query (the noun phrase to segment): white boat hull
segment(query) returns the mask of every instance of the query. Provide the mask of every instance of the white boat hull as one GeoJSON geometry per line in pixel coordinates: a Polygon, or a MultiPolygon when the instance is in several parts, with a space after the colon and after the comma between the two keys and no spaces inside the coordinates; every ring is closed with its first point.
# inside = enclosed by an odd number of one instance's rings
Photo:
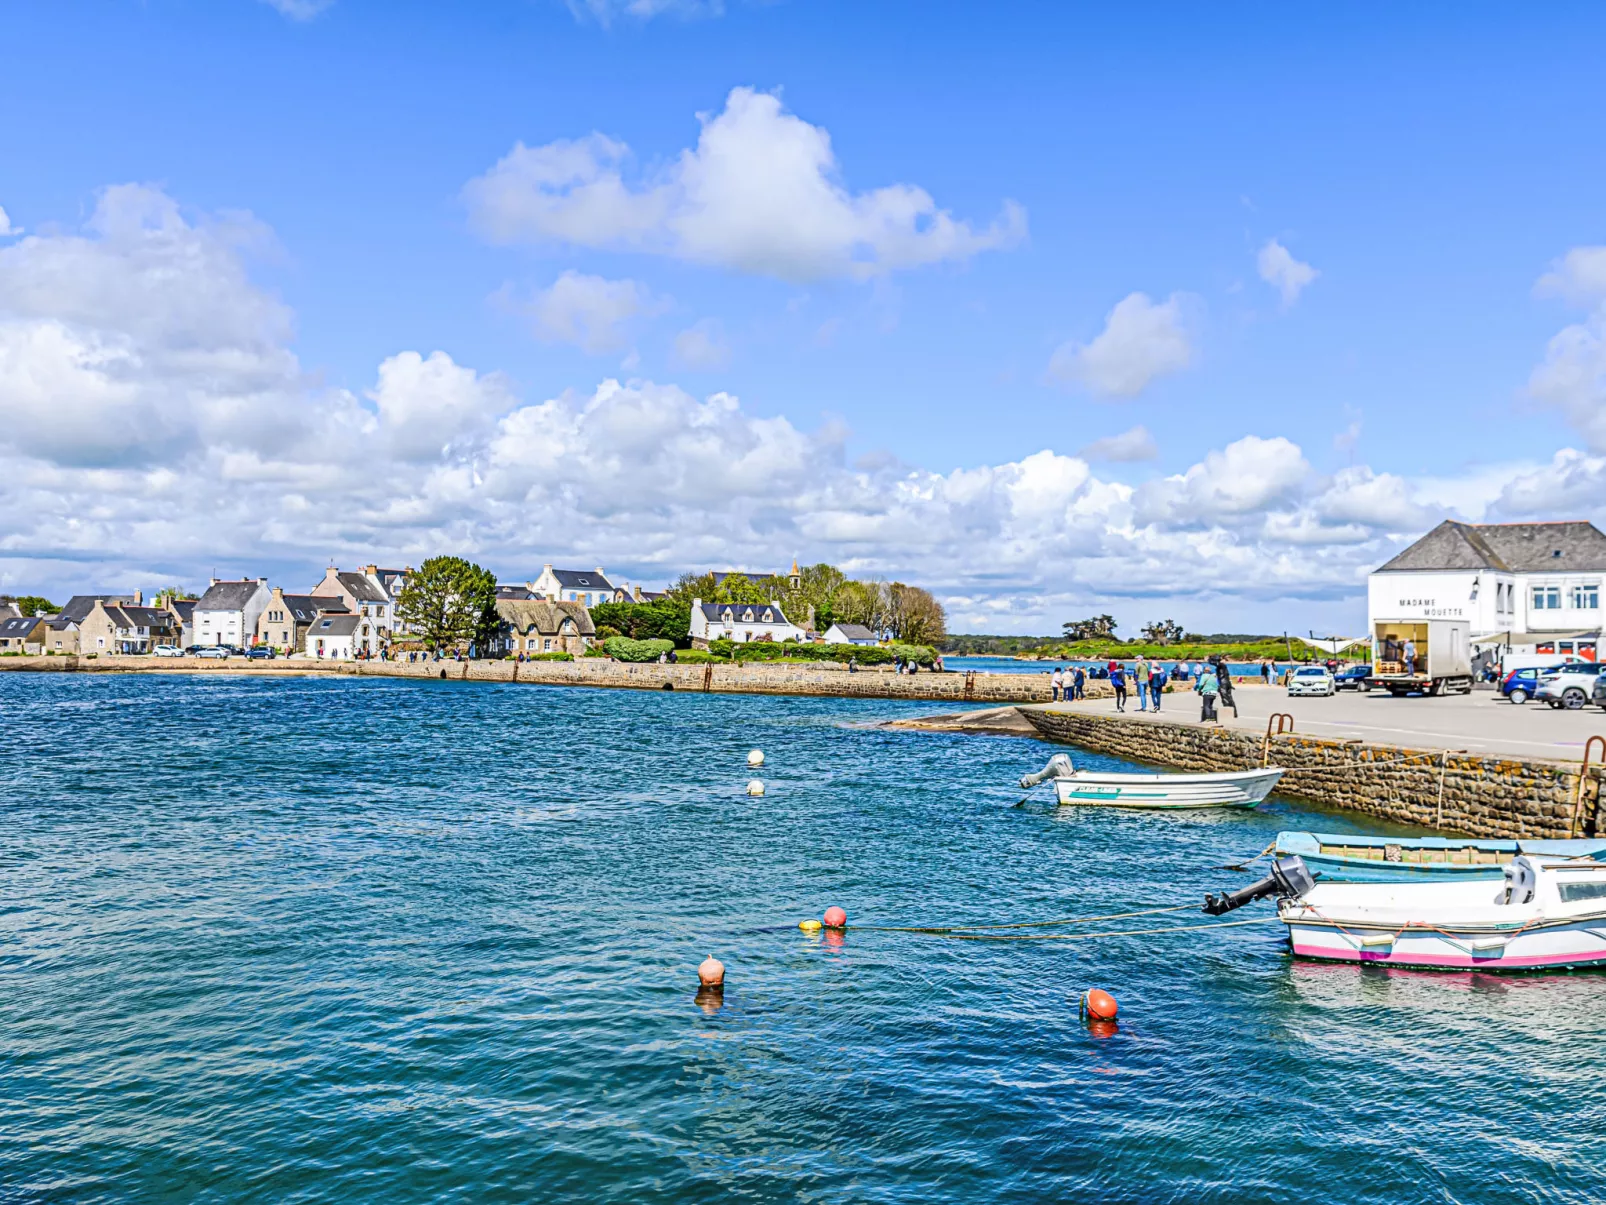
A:
{"type": "Polygon", "coordinates": [[[1270,767],[1247,771],[1200,774],[1127,774],[1078,771],[1071,775],[1052,779],[1059,803],[1068,805],[1152,809],[1252,808],[1268,796],[1284,772],[1279,767],[1270,767]]]}
{"type": "Polygon", "coordinates": [[[1287,925],[1293,954],[1306,958],[1412,967],[1492,970],[1537,970],[1606,964],[1606,869],[1574,861],[1545,864],[1535,899],[1524,903],[1499,903],[1502,886],[1489,880],[1449,883],[1320,883],[1297,899],[1283,899],[1279,905],[1279,918],[1287,925]]]}

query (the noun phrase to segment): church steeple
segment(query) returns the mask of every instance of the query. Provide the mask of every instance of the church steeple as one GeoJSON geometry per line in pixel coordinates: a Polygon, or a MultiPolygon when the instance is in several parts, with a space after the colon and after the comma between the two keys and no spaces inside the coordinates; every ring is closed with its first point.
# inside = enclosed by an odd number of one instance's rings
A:
{"type": "Polygon", "coordinates": [[[790,585],[794,590],[800,588],[801,584],[801,574],[795,555],[794,557],[789,578],[790,585]]]}

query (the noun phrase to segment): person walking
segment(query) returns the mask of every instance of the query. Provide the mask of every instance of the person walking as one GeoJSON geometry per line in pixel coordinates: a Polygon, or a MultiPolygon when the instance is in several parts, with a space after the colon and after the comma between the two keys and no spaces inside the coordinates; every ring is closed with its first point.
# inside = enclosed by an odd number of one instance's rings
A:
{"type": "Polygon", "coordinates": [[[1077,666],[1074,670],[1074,696],[1076,700],[1081,700],[1085,699],[1085,693],[1086,673],[1082,666],[1077,666]]]}
{"type": "Polygon", "coordinates": [[[1211,722],[1219,723],[1216,711],[1216,702],[1219,690],[1219,682],[1212,668],[1208,663],[1203,663],[1200,668],[1194,684],[1194,690],[1201,696],[1201,723],[1211,722]]]}
{"type": "Polygon", "coordinates": [[[1118,663],[1112,662],[1109,677],[1114,692],[1117,712],[1124,712],[1127,694],[1126,670],[1118,663]]]}
{"type": "Polygon", "coordinates": [[[1051,702],[1060,701],[1064,682],[1063,673],[1061,667],[1056,666],[1051,675],[1051,702]]]}
{"type": "Polygon", "coordinates": [[[1161,709],[1161,697],[1168,682],[1168,676],[1163,665],[1155,665],[1149,683],[1149,691],[1151,698],[1154,712],[1159,713],[1161,709]]]}
{"type": "Polygon", "coordinates": [[[1402,651],[1402,660],[1407,674],[1416,674],[1416,667],[1417,648],[1414,639],[1407,638],[1404,643],[1402,651]]]}
{"type": "Polygon", "coordinates": [[[1148,697],[1152,674],[1151,667],[1146,658],[1140,655],[1135,662],[1133,674],[1135,680],[1140,712],[1148,710],[1148,697]]]}
{"type": "Polygon", "coordinates": [[[1236,719],[1238,714],[1233,693],[1232,677],[1228,663],[1225,657],[1218,657],[1215,662],[1214,668],[1217,678],[1219,699],[1223,708],[1231,707],[1236,719]]]}
{"type": "Polygon", "coordinates": [[[1271,685],[1272,673],[1272,667],[1269,660],[1263,659],[1260,669],[1264,685],[1269,687],[1271,685]]]}

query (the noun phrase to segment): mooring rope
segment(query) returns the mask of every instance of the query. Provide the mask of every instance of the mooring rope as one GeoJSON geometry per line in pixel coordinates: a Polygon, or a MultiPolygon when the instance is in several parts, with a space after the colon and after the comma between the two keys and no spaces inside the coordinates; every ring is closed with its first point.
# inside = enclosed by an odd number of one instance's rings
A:
{"type": "Polygon", "coordinates": [[[1046,927],[1093,923],[1151,915],[1157,915],[1195,909],[1198,905],[1190,903],[1184,905],[1086,917],[1063,918],[1045,921],[953,926],[898,926],[852,925],[844,926],[846,930],[946,935],[968,932],[1046,927]]]}

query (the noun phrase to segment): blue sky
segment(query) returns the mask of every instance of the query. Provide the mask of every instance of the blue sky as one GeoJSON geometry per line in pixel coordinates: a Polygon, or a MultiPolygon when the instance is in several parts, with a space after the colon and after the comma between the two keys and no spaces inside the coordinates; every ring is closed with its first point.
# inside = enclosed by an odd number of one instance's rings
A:
{"type": "Polygon", "coordinates": [[[1207,629],[1355,627],[1365,570],[1436,519],[1600,518],[1606,504],[1601,155],[1596,49],[1606,16],[1596,7],[1413,6],[1408,11],[1038,5],[485,3],[477,5],[146,1],[8,9],[0,84],[0,208],[0,418],[9,414],[0,588],[51,592],[245,572],[314,581],[322,564],[467,551],[512,580],[570,561],[653,584],[689,569],[824,559],[929,585],[947,600],[955,630],[1047,631],[1096,607],[1132,626],[1165,613],[1207,629]],[[543,175],[560,153],[580,159],[601,192],[543,175]]]}

